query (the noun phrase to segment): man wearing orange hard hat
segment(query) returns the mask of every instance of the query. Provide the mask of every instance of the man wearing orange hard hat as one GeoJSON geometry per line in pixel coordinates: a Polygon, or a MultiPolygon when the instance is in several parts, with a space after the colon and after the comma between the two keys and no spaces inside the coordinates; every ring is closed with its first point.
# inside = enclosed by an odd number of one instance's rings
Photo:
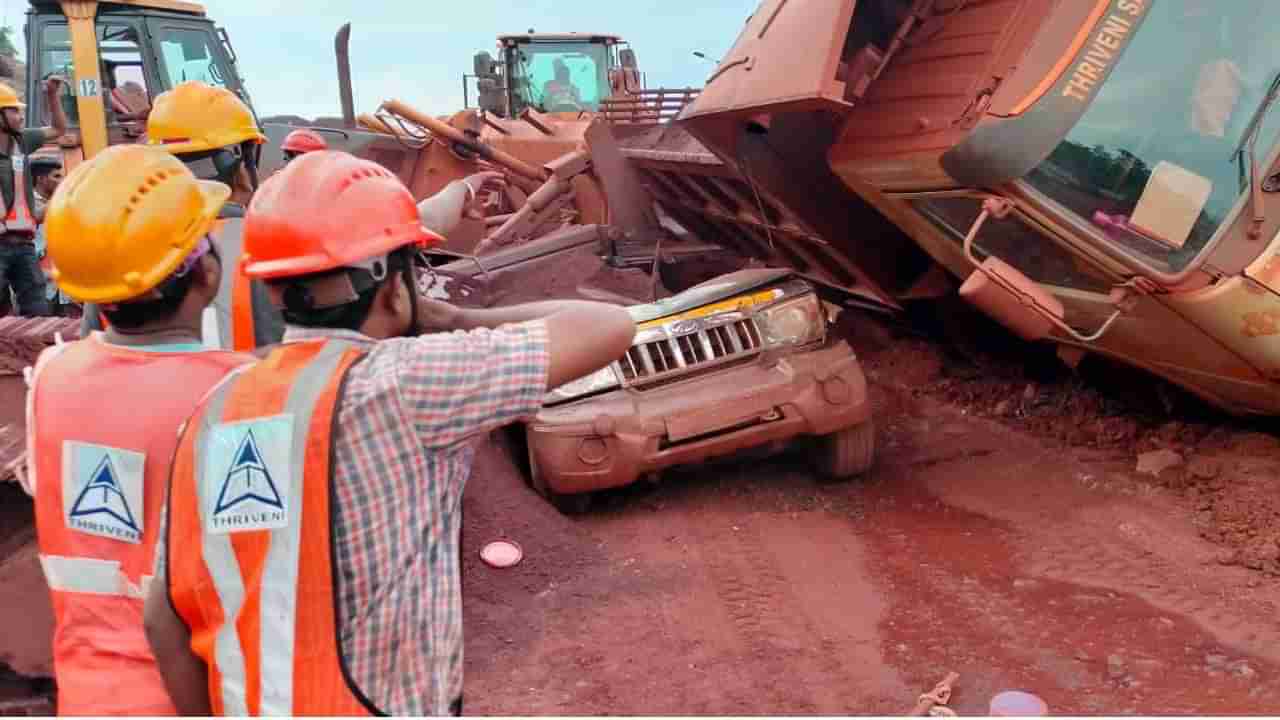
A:
{"type": "MultiPolygon", "coordinates": [[[[157,97],[147,119],[147,145],[173,154],[198,177],[223,183],[231,189],[231,195],[220,209],[212,234],[218,251],[227,264],[217,298],[206,310],[202,322],[202,339],[208,347],[247,352],[280,341],[284,324],[270,302],[262,284],[251,282],[235,269],[239,259],[244,210],[259,183],[258,171],[261,148],[266,139],[260,130],[250,108],[230,90],[197,81],[186,81],[157,97]]],[[[97,309],[85,306],[82,334],[103,327],[97,309]]]]}
{"type": "Polygon", "coordinates": [[[213,389],[186,425],[174,459],[167,530],[159,552],[167,557],[146,604],[149,637],[178,710],[194,714],[442,715],[461,712],[463,652],[459,544],[461,500],[472,457],[471,441],[498,427],[536,414],[548,390],[590,373],[621,357],[632,341],[636,325],[624,308],[598,302],[555,301],[484,310],[462,309],[418,295],[413,277],[413,255],[441,238],[422,227],[411,193],[388,169],[342,152],[322,151],[302,155],[262,185],[249,208],[245,228],[246,273],[266,282],[287,323],[284,343],[213,389]]]}
{"type": "Polygon", "coordinates": [[[224,184],[198,180],[180,161],[162,151],[137,145],[118,145],[101,152],[68,175],[51,198],[44,215],[50,274],[60,289],[77,302],[96,303],[106,315],[111,329],[47,349],[37,360],[28,391],[28,470],[25,489],[34,496],[41,564],[51,592],[55,621],[53,649],[60,715],[163,715],[175,713],[142,627],[144,602],[151,579],[171,459],[178,441],[176,430],[191,414],[201,397],[231,369],[252,361],[254,356],[205,349],[201,342],[201,314],[216,295],[223,272],[211,235],[219,211],[231,193],[224,184]]]}
{"type": "Polygon", "coordinates": [[[302,154],[327,149],[327,143],[317,132],[304,128],[300,128],[289,133],[281,145],[284,160],[286,164],[302,154]]]}
{"type": "Polygon", "coordinates": [[[34,181],[27,157],[46,143],[56,139],[66,132],[67,122],[59,96],[64,81],[56,76],[48,79],[44,86],[53,127],[25,128],[24,105],[11,85],[0,83],[0,145],[0,199],[4,202],[3,217],[0,221],[0,295],[7,297],[12,287],[18,314],[31,316],[52,314],[45,292],[46,281],[38,263],[35,239],[39,221],[35,213],[34,181]]]}

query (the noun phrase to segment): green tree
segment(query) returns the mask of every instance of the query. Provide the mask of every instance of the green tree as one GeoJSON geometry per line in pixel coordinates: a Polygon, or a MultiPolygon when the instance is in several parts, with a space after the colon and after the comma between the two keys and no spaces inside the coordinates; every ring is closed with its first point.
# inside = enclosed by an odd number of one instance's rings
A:
{"type": "Polygon", "coordinates": [[[0,55],[11,57],[16,57],[18,53],[13,40],[13,34],[14,30],[12,26],[4,26],[0,28],[0,55]]]}

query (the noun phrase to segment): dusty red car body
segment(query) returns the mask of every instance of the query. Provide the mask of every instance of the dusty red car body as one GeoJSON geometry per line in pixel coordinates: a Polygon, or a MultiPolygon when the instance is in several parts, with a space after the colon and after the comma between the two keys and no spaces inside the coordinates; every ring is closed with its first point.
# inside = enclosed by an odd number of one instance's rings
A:
{"type": "Polygon", "coordinates": [[[814,296],[822,331],[800,345],[771,345],[765,317],[771,308],[799,304],[814,292],[811,284],[788,271],[750,269],[719,278],[709,283],[727,287],[724,293],[695,304],[693,310],[774,291],[777,299],[741,310],[708,314],[698,330],[685,326],[683,335],[678,332],[685,309],[642,324],[635,346],[612,368],[622,379],[620,386],[584,398],[550,404],[526,427],[534,487],[551,497],[625,486],[645,476],[673,466],[697,463],[750,448],[777,447],[803,436],[825,437],[854,426],[870,429],[871,412],[864,373],[850,345],[829,337],[827,312],[814,296]],[[641,358],[646,346],[659,347],[683,347],[682,356],[666,373],[641,358]]]}

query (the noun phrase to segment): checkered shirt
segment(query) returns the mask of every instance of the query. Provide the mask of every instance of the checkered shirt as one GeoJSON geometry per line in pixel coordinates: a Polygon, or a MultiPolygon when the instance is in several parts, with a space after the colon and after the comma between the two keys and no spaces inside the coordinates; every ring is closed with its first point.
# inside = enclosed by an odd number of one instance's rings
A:
{"type": "MultiPolygon", "coordinates": [[[[340,648],[353,682],[375,706],[393,716],[447,715],[463,686],[463,647],[460,581],[460,515],[463,490],[473,459],[474,440],[503,425],[533,416],[541,407],[550,363],[545,323],[536,321],[503,327],[380,341],[349,331],[286,327],[285,342],[323,337],[354,342],[369,349],[365,358],[351,368],[338,408],[333,472],[336,494],[332,532],[336,550],[340,648]]],[[[157,579],[164,577],[163,528],[157,554],[157,579]]]]}
{"type": "Polygon", "coordinates": [[[539,410],[546,391],[549,356],[545,323],[532,322],[491,330],[445,333],[376,342],[356,333],[288,327],[285,341],[327,336],[368,345],[369,355],[351,370],[339,405],[334,457],[335,507],[334,530],[341,649],[355,683],[376,706],[393,715],[443,715],[463,690],[462,609],[460,587],[460,517],[462,494],[473,460],[473,440],[498,427],[533,415],[539,410]]]}

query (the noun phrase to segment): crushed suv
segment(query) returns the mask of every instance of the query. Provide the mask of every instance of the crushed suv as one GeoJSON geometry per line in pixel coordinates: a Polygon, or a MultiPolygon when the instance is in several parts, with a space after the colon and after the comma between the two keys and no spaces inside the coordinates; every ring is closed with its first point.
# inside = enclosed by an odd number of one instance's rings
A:
{"type": "Polygon", "coordinates": [[[592,491],[625,486],[669,467],[696,463],[754,448],[775,448],[802,437],[814,438],[814,464],[828,478],[841,479],[864,473],[873,463],[875,436],[865,376],[849,343],[828,337],[829,313],[812,284],[788,270],[754,269],[724,275],[658,302],[628,307],[639,328],[633,345],[622,358],[597,372],[549,391],[542,411],[525,426],[532,487],[564,512],[585,510],[592,491]]]}

